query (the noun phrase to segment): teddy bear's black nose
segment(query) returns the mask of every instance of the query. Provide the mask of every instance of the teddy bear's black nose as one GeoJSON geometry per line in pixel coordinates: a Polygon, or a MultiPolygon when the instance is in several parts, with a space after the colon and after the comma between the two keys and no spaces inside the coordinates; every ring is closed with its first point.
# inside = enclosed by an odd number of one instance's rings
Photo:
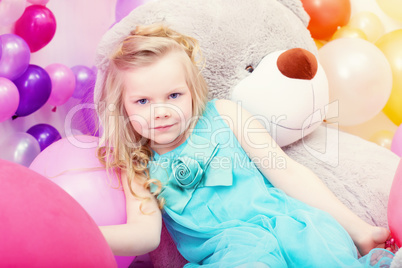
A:
{"type": "Polygon", "coordinates": [[[300,48],[295,48],[286,51],[281,54],[278,58],[277,63],[278,68],[281,73],[287,77],[292,78],[298,79],[311,80],[315,75],[317,71],[318,65],[316,57],[310,52],[304,49],[300,48]]]}

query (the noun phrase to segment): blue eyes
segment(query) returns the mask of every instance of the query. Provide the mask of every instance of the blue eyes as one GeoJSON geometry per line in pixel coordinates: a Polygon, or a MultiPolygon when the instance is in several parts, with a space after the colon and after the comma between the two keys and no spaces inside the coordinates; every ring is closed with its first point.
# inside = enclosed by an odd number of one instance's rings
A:
{"type": "MultiPolygon", "coordinates": [[[[173,93],[169,95],[169,98],[172,99],[176,99],[182,94],[180,93],[173,93]]],[[[137,101],[138,104],[143,105],[147,104],[150,101],[147,99],[141,99],[137,101]]]]}
{"type": "Polygon", "coordinates": [[[146,99],[141,99],[137,101],[137,103],[143,105],[147,103],[149,101],[146,99]]]}
{"type": "Polygon", "coordinates": [[[179,97],[180,95],[180,93],[173,93],[169,95],[170,98],[175,99],[179,97]]]}

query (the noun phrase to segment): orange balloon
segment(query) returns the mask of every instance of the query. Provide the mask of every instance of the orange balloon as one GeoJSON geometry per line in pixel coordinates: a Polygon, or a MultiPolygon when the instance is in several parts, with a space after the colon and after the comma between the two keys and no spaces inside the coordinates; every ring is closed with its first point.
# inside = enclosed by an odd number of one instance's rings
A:
{"type": "Polygon", "coordinates": [[[347,24],[350,18],[351,12],[351,5],[350,0],[301,0],[304,8],[310,17],[308,28],[313,38],[318,39],[326,40],[330,39],[337,29],[339,27],[343,26],[347,24]]]}
{"type": "Polygon", "coordinates": [[[383,110],[386,115],[397,125],[402,125],[402,59],[402,28],[388,33],[382,36],[375,44],[384,54],[389,62],[391,67],[393,80],[392,85],[392,89],[390,97],[383,110]]]}

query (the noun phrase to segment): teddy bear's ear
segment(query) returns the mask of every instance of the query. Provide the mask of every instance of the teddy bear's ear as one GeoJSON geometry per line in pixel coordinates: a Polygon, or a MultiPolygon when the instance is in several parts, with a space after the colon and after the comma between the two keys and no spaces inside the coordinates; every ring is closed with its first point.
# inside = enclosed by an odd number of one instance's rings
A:
{"type": "Polygon", "coordinates": [[[301,0],[277,0],[278,2],[282,4],[288,8],[293,12],[296,14],[306,27],[307,27],[310,19],[309,15],[306,12],[303,7],[301,0]]]}

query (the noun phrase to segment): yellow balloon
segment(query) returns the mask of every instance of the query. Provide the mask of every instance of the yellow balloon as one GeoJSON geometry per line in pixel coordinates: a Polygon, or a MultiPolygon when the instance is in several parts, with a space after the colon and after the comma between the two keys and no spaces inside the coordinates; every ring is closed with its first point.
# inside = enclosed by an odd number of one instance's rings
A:
{"type": "Polygon", "coordinates": [[[365,33],[360,29],[351,27],[352,26],[345,25],[347,26],[340,27],[334,34],[331,39],[331,41],[340,38],[360,38],[366,40],[367,40],[367,37],[365,33]]]}
{"type": "Polygon", "coordinates": [[[325,42],[321,40],[315,39],[314,40],[314,41],[316,45],[317,49],[320,49],[323,45],[324,47],[325,42]]]}
{"type": "Polygon", "coordinates": [[[364,32],[369,42],[375,42],[380,36],[384,34],[384,26],[380,19],[373,13],[372,12],[364,11],[366,12],[362,12],[358,13],[351,18],[348,24],[351,28],[355,28],[359,29],[364,32]]]}
{"type": "Polygon", "coordinates": [[[390,149],[394,133],[390,131],[386,130],[382,130],[377,132],[368,140],[375,143],[379,145],[388,149],[390,149]]]}
{"type": "Polygon", "coordinates": [[[383,52],[391,66],[393,80],[392,85],[392,89],[391,94],[388,101],[383,109],[384,113],[397,125],[402,124],[402,28],[388,33],[384,35],[375,43],[378,48],[383,52]]]}
{"type": "Polygon", "coordinates": [[[377,3],[384,13],[385,13],[392,18],[398,21],[401,21],[402,23],[402,1],[400,0],[376,0],[377,3]]]}

